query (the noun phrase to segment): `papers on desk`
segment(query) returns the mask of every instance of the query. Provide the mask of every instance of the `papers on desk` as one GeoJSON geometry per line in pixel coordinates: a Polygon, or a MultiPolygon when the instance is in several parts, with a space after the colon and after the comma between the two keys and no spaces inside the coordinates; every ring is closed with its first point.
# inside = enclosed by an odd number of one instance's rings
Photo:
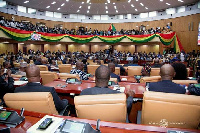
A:
{"type": "Polygon", "coordinates": [[[56,117],[47,115],[45,116],[39,121],[27,130],[27,133],[54,133],[63,121],[63,118],[56,117]],[[38,129],[39,125],[47,118],[52,118],[52,122],[53,121],[49,127],[44,130],[38,129]]]}
{"type": "Polygon", "coordinates": [[[23,85],[28,83],[28,81],[14,81],[14,85],[18,86],[23,85]]]}
{"type": "Polygon", "coordinates": [[[114,86],[113,90],[116,90],[122,93],[124,93],[125,89],[125,87],[114,86]]]}
{"type": "Polygon", "coordinates": [[[122,78],[121,81],[127,81],[127,78],[122,78]]]}

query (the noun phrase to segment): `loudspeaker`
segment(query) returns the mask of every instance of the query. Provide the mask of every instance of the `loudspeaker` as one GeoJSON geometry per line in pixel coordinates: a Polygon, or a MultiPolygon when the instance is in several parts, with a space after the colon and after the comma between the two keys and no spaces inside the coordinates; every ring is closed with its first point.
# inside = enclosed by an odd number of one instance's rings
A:
{"type": "Polygon", "coordinates": [[[170,26],[172,26],[172,22],[170,22],[170,26]]]}

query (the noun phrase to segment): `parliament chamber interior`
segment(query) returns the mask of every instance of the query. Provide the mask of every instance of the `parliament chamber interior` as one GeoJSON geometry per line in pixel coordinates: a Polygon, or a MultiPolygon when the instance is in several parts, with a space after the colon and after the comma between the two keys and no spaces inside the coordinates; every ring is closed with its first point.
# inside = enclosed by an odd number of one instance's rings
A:
{"type": "Polygon", "coordinates": [[[200,0],[194,0],[75,0],[22,0],[18,1],[8,0],[0,0],[0,65],[1,69],[0,84],[0,132],[5,133],[26,133],[40,133],[44,132],[49,133],[123,133],[142,132],[195,133],[200,132],[200,0]]]}

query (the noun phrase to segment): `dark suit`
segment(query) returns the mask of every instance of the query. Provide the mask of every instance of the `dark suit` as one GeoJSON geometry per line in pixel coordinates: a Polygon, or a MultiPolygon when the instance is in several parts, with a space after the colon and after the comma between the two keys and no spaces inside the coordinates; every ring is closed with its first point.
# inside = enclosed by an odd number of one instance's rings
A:
{"type": "Polygon", "coordinates": [[[168,93],[175,93],[184,94],[186,93],[186,89],[182,86],[173,82],[170,80],[164,80],[157,82],[153,82],[149,84],[149,91],[163,92],[168,93]]]}
{"type": "Polygon", "coordinates": [[[121,82],[120,76],[115,74],[116,73],[112,73],[110,74],[111,78],[117,78],[117,81],[120,82],[121,82]]]}
{"type": "MultiPolygon", "coordinates": [[[[121,93],[121,92],[114,90],[113,90],[109,88],[94,87],[90,88],[88,88],[83,90],[80,94],[81,95],[91,95],[106,94],[110,94],[121,93]]],[[[133,97],[131,96],[129,96],[127,100],[127,109],[128,115],[130,113],[132,106],[133,101],[133,97]]]]}
{"type": "Polygon", "coordinates": [[[55,87],[48,87],[44,86],[39,83],[28,83],[24,86],[16,88],[14,92],[16,93],[19,92],[51,92],[54,102],[56,109],[58,112],[62,111],[66,106],[68,103],[68,101],[66,100],[62,101],[57,94],[54,88],[55,87]]]}
{"type": "Polygon", "coordinates": [[[3,99],[3,96],[7,93],[13,93],[14,91],[14,81],[12,77],[8,77],[8,81],[7,83],[4,79],[5,77],[4,76],[0,76],[0,99],[3,99]]]}
{"type": "Polygon", "coordinates": [[[159,68],[163,65],[159,64],[155,64],[150,67],[152,68],[159,68]]]}

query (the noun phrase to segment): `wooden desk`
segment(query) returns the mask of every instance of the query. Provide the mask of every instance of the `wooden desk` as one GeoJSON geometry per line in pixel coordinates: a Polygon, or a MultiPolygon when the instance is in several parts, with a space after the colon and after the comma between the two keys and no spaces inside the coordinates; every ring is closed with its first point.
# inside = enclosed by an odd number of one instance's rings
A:
{"type": "MultiPolygon", "coordinates": [[[[192,132],[199,132],[199,130],[182,129],[174,128],[164,128],[153,126],[142,125],[136,124],[122,123],[108,122],[104,121],[100,121],[100,129],[102,133],[138,133],[159,132],[166,132],[169,130],[189,131],[192,132]]],[[[24,112],[25,120],[24,122],[23,122],[15,128],[11,128],[11,133],[24,133],[33,125],[38,122],[41,118],[45,116],[46,114],[32,112],[26,111],[24,112]]],[[[75,118],[77,117],[63,116],[54,115],[52,116],[61,117],[65,119],[73,120],[87,123],[91,124],[93,128],[96,128],[96,121],[92,120],[84,119],[75,118]]],[[[0,129],[4,128],[7,126],[5,125],[0,124],[0,129]]],[[[15,110],[19,113],[21,112],[19,110],[15,110]]]]}
{"type": "MultiPolygon", "coordinates": [[[[93,82],[82,82],[82,84],[66,84],[66,82],[61,80],[59,81],[54,81],[45,85],[45,86],[54,87],[57,93],[69,93],[80,94],[82,90],[87,89],[85,88],[90,88],[95,86],[95,83],[93,82]],[[66,85],[66,87],[62,88],[63,85],[66,85]]],[[[139,84],[141,83],[127,83],[125,83],[123,82],[119,83],[120,87],[125,87],[125,94],[127,90],[130,89],[134,90],[136,95],[134,96],[137,97],[143,98],[143,94],[145,90],[145,84],[143,83],[139,84]]],[[[109,88],[113,88],[111,85],[109,88]]]]}

